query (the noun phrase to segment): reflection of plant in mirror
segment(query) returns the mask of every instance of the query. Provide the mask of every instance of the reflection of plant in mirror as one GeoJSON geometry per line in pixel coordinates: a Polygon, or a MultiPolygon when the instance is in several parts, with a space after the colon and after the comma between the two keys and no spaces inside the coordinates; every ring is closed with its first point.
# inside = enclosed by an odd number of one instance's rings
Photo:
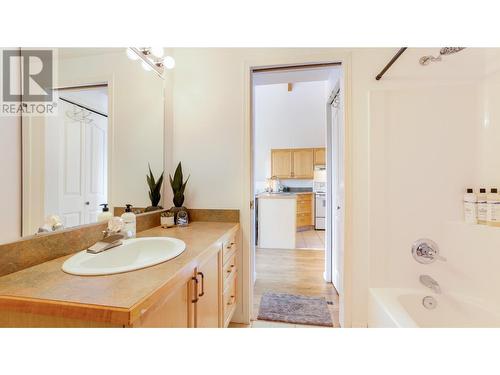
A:
{"type": "Polygon", "coordinates": [[[174,178],[170,175],[169,175],[171,187],[174,194],[173,202],[176,207],[182,207],[184,200],[184,192],[188,181],[190,177],[190,175],[184,183],[181,162],[179,162],[174,174],[174,178]]]}
{"type": "Polygon", "coordinates": [[[151,170],[151,168],[148,163],[149,171],[149,175],[146,176],[148,187],[149,185],[149,197],[151,201],[152,206],[147,208],[146,211],[152,211],[158,209],[158,205],[160,201],[161,197],[161,189],[163,181],[163,171],[157,182],[151,170]]]}

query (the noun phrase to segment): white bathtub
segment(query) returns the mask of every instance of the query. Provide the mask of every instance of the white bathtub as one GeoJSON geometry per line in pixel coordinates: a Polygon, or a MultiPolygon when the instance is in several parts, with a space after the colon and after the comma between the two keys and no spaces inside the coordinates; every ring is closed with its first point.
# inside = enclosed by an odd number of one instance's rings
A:
{"type": "Polygon", "coordinates": [[[371,288],[369,298],[368,327],[402,327],[406,328],[425,327],[500,327],[500,309],[487,308],[477,301],[458,295],[448,294],[436,295],[430,292],[426,294],[421,290],[386,288],[371,288]],[[423,298],[428,295],[432,295],[437,301],[437,308],[430,310],[425,308],[422,303],[423,298]]]}

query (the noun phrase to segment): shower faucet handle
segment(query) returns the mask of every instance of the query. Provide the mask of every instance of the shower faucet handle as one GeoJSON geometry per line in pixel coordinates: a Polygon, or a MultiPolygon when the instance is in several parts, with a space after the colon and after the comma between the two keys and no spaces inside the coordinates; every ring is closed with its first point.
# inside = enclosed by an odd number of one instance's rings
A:
{"type": "Polygon", "coordinates": [[[420,263],[424,264],[428,264],[432,263],[437,260],[446,261],[446,258],[439,255],[439,248],[437,244],[433,241],[429,239],[418,239],[412,246],[412,254],[415,260],[420,263]]]}

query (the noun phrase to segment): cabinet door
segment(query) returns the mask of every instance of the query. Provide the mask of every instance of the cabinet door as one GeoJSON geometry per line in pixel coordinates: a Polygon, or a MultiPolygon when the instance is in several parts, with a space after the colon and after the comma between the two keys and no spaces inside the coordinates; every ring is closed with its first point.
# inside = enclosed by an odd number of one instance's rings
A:
{"type": "Polygon", "coordinates": [[[194,292],[195,283],[190,279],[188,279],[169,294],[166,298],[152,306],[142,313],[141,317],[133,323],[132,327],[149,328],[189,328],[194,326],[194,312],[192,300],[192,296],[194,292]]]}
{"type": "Polygon", "coordinates": [[[314,151],[314,164],[317,165],[326,165],[326,149],[324,148],[316,148],[314,151]]]}
{"type": "Polygon", "coordinates": [[[292,177],[292,154],[291,150],[271,150],[272,173],[272,177],[284,178],[288,178],[292,177]]]}
{"type": "Polygon", "coordinates": [[[198,300],[195,305],[196,313],[196,327],[203,328],[217,328],[219,325],[219,252],[213,255],[196,269],[196,273],[198,277],[198,300]]]}
{"type": "Polygon", "coordinates": [[[314,174],[314,154],[313,149],[299,149],[293,151],[293,178],[304,179],[312,179],[314,174]]]}

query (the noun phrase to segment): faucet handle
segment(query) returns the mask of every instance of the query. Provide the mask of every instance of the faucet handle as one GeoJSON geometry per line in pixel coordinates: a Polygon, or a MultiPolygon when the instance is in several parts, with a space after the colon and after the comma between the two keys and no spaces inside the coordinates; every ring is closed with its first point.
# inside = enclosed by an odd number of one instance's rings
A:
{"type": "Polygon", "coordinates": [[[446,258],[439,255],[439,248],[437,244],[433,241],[429,239],[418,239],[412,246],[412,254],[415,260],[420,263],[425,264],[429,264],[434,262],[435,260],[446,261],[446,258]]]}

